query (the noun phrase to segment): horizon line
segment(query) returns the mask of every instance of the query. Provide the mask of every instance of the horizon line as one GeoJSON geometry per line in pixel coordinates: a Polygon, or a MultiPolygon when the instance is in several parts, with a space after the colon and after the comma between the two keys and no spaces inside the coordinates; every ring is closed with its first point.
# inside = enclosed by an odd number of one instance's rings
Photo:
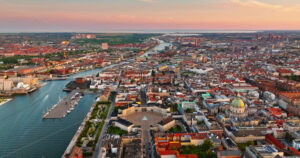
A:
{"type": "Polygon", "coordinates": [[[300,32],[300,29],[259,29],[255,30],[249,29],[215,29],[211,30],[207,29],[156,29],[152,30],[144,29],[138,30],[140,29],[132,30],[123,30],[115,29],[117,30],[113,30],[93,31],[46,31],[15,31],[1,32],[0,30],[0,34],[5,34],[5,33],[9,34],[18,33],[96,33],[94,34],[99,33],[158,33],[156,34],[163,33],[248,33],[267,32],[277,32],[275,31],[282,32],[300,32]]]}

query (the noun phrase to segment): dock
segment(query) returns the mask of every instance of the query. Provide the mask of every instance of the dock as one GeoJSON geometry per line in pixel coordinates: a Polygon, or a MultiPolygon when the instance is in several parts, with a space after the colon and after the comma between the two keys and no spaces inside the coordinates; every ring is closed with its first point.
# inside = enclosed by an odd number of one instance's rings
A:
{"type": "Polygon", "coordinates": [[[79,90],[74,90],[71,92],[66,96],[62,99],[59,100],[58,103],[53,106],[48,112],[43,115],[43,119],[48,119],[63,118],[69,113],[73,110],[74,110],[74,108],[78,103],[78,102],[82,97],[82,92],[79,90]]]}

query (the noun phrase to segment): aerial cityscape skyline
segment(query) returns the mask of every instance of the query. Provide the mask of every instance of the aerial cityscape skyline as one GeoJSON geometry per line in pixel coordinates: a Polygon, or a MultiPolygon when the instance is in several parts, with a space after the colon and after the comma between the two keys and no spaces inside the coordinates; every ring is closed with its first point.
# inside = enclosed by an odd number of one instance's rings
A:
{"type": "Polygon", "coordinates": [[[215,158],[294,158],[300,155],[300,69],[299,65],[300,31],[226,31],[226,33],[203,31],[199,33],[0,33],[0,142],[0,158],[34,157],[97,158],[215,158]]]}
{"type": "Polygon", "coordinates": [[[0,158],[232,158],[300,158],[300,0],[294,0],[0,0],[0,158]]]}
{"type": "Polygon", "coordinates": [[[82,1],[78,0],[68,0],[64,1],[52,0],[41,1],[35,0],[29,0],[25,1],[19,0],[1,0],[0,13],[0,32],[87,32],[120,31],[159,30],[300,30],[300,20],[298,16],[300,13],[300,6],[296,0],[205,0],[198,1],[192,0],[183,1],[177,0],[133,0],[127,1],[117,0],[113,1],[95,0],[82,1]]]}

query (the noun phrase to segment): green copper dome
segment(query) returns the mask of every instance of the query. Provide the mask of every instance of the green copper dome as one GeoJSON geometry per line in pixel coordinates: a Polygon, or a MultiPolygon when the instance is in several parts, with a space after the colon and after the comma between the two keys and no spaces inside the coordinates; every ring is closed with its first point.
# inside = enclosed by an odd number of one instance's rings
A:
{"type": "Polygon", "coordinates": [[[244,108],[245,106],[245,105],[242,99],[241,100],[239,93],[237,97],[238,98],[235,98],[232,102],[232,106],[238,108],[244,108]]]}

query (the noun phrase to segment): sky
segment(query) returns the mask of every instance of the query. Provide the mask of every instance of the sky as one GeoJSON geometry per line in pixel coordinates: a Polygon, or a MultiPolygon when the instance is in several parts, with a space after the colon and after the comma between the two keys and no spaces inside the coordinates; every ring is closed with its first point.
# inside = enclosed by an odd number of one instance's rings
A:
{"type": "Polygon", "coordinates": [[[117,31],[165,30],[300,30],[300,0],[0,0],[0,32],[94,32],[117,31]]]}

